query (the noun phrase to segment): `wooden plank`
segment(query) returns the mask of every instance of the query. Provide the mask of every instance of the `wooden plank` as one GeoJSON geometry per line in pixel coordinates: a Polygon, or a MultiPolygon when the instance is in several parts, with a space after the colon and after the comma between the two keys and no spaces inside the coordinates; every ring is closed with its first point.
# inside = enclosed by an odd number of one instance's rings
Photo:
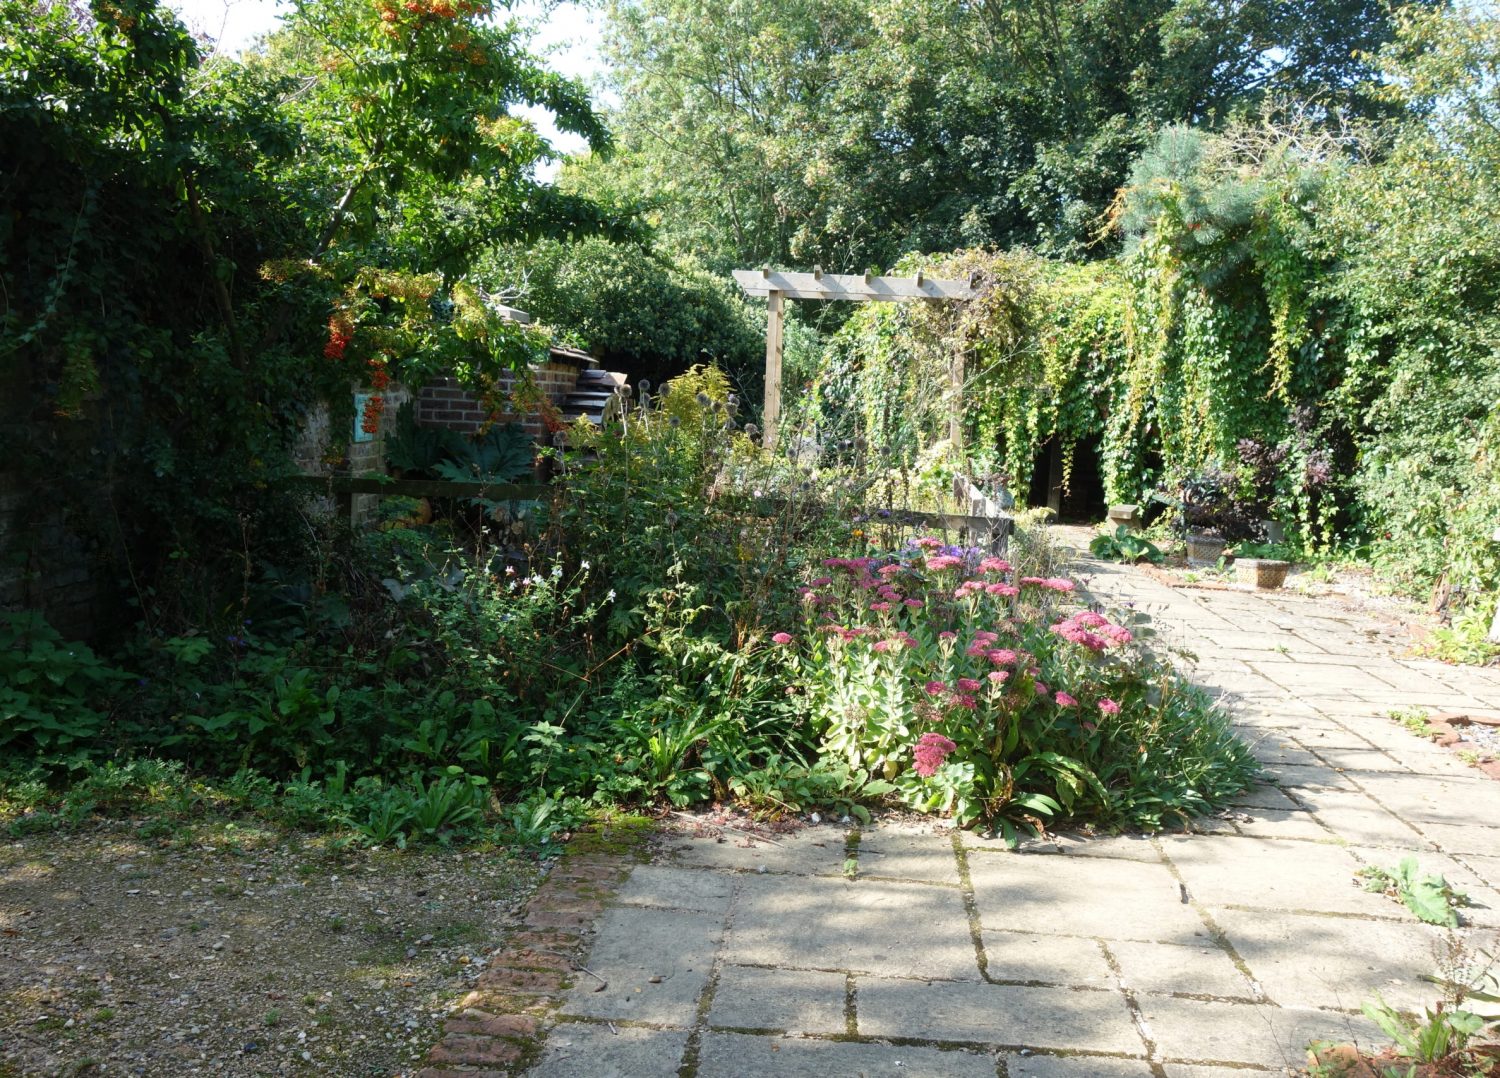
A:
{"type": "Polygon", "coordinates": [[[483,498],[494,501],[541,500],[550,497],[554,489],[548,485],[444,481],[423,479],[405,480],[376,477],[326,476],[304,474],[287,477],[288,484],[314,493],[351,494],[370,494],[390,496],[450,498],[483,498]]]}
{"type": "Polygon", "coordinates": [[[768,295],[764,403],[762,420],[764,425],[763,446],[767,451],[774,452],[777,444],[782,385],[782,355],[784,304],[782,292],[772,290],[768,295]]]}
{"type": "Polygon", "coordinates": [[[962,349],[955,346],[949,358],[948,413],[948,430],[949,450],[954,461],[961,462],[965,459],[963,444],[962,420],[964,408],[964,355],[962,349]]]}
{"type": "Polygon", "coordinates": [[[763,298],[775,291],[790,299],[867,302],[921,299],[934,300],[965,300],[974,298],[975,292],[967,280],[927,278],[921,274],[911,277],[827,274],[821,272],[809,273],[756,270],[733,270],[733,276],[746,295],[763,298]]]}

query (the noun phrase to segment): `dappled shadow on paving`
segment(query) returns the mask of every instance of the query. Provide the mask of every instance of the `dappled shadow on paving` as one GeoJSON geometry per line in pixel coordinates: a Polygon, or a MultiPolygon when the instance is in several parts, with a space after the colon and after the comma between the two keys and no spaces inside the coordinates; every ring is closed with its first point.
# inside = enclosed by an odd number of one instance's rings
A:
{"type": "Polygon", "coordinates": [[[655,864],[641,868],[600,923],[590,967],[610,981],[573,988],[535,1074],[577,1074],[578,1044],[596,1046],[589,1074],[992,1075],[1068,1078],[1270,1072],[1301,1064],[1312,1039],[1382,1042],[1359,1006],[1378,993],[1396,1006],[1414,1008],[1434,999],[1428,975],[1450,941],[1397,903],[1359,889],[1354,873],[1364,864],[1393,865],[1409,853],[1470,892],[1474,905],[1458,939],[1471,948],[1490,943],[1500,906],[1500,786],[1391,721],[1396,707],[1500,709],[1500,674],[1401,658],[1371,625],[1295,597],[1172,589],[1132,570],[1089,563],[1083,575],[1094,599],[1151,615],[1163,646],[1192,645],[1191,677],[1216,692],[1267,769],[1267,780],[1197,834],[1092,838],[1055,836],[1019,852],[935,825],[889,824],[860,828],[820,826],[765,841],[734,832],[663,835],[655,864]]]}

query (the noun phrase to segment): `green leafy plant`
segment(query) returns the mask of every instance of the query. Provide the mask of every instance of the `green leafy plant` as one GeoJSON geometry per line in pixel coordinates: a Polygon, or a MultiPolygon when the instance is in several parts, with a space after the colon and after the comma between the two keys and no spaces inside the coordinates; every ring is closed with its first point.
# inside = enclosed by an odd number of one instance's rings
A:
{"type": "Polygon", "coordinates": [[[1389,713],[1391,717],[1412,733],[1422,737],[1431,737],[1435,733],[1428,721],[1429,713],[1423,709],[1415,708],[1406,709],[1394,709],[1389,713]]]}
{"type": "Polygon", "coordinates": [[[0,613],[0,747],[10,752],[54,752],[98,738],[106,728],[111,699],[129,679],[129,674],[102,661],[88,646],[63,640],[40,613],[0,613]]]}
{"type": "Polygon", "coordinates": [[[1201,694],[1184,684],[1136,643],[1150,631],[1139,619],[1130,629],[1071,602],[1075,582],[1066,578],[1015,577],[1009,562],[926,537],[895,553],[824,560],[825,574],[809,581],[801,643],[788,632],[779,638],[804,687],[810,716],[821,732],[820,752],[894,783],[903,801],[917,810],[951,815],[960,825],[996,828],[1009,839],[1067,819],[1149,828],[1205,811],[1243,787],[1256,772],[1256,763],[1201,694]]]}
{"type": "Polygon", "coordinates": [[[1485,1027],[1486,1023],[1481,1016],[1465,1010],[1449,1009],[1442,1003],[1426,1009],[1420,1018],[1412,1018],[1402,1015],[1377,996],[1376,1000],[1364,1002],[1362,1011],[1393,1040],[1401,1054],[1423,1063],[1443,1062],[1452,1054],[1465,1048],[1471,1039],[1485,1027]]]}
{"type": "Polygon", "coordinates": [[[1421,874],[1416,857],[1406,857],[1393,869],[1384,869],[1377,866],[1368,866],[1359,870],[1358,875],[1365,880],[1364,887],[1367,891],[1386,894],[1401,901],[1413,914],[1426,923],[1454,928],[1459,924],[1457,909],[1468,904],[1467,896],[1457,891],[1439,874],[1421,874]]]}
{"type": "Polygon", "coordinates": [[[867,804],[876,802],[895,791],[895,784],[871,776],[868,771],[851,767],[844,760],[820,758],[809,766],[773,753],[759,766],[732,777],[729,784],[733,795],[761,818],[777,819],[823,808],[838,816],[851,816],[865,823],[871,818],[867,804]]]}
{"type": "Polygon", "coordinates": [[[1134,533],[1124,525],[1119,525],[1113,534],[1099,534],[1090,543],[1090,552],[1097,557],[1132,565],[1144,559],[1158,565],[1166,558],[1161,550],[1146,538],[1134,533]]]}

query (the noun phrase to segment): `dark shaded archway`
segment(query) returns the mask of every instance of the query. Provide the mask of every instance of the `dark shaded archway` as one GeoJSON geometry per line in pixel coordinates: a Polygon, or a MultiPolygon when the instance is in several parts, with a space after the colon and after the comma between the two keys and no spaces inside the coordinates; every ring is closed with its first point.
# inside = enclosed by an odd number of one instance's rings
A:
{"type": "Polygon", "coordinates": [[[1034,460],[1031,480],[1025,503],[1033,507],[1049,507],[1055,511],[1059,521],[1073,523],[1095,523],[1105,518],[1107,508],[1100,466],[1100,443],[1097,437],[1082,438],[1074,445],[1071,470],[1065,485],[1061,441],[1054,435],[1040,446],[1034,460]]]}

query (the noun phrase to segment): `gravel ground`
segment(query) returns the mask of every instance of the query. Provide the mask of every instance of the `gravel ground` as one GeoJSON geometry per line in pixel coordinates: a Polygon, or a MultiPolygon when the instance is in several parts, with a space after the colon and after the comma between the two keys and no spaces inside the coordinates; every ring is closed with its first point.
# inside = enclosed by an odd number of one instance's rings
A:
{"type": "Polygon", "coordinates": [[[132,825],[115,822],[72,834],[38,836],[0,846],[0,1076],[93,1074],[166,1075],[388,1075],[405,1073],[440,1036],[440,1022],[478,974],[544,871],[533,862],[498,852],[340,850],[320,836],[285,834],[229,824],[204,825],[169,839],[142,839],[132,825]]]}

